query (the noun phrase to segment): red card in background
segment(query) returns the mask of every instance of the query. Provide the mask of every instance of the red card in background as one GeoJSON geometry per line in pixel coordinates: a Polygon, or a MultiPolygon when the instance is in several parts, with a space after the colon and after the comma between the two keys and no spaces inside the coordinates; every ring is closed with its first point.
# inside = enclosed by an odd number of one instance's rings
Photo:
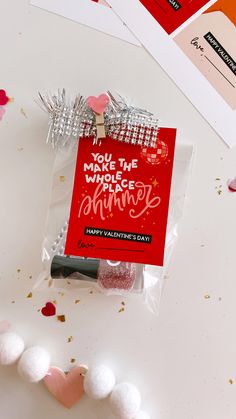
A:
{"type": "Polygon", "coordinates": [[[74,186],[66,245],[65,254],[69,255],[159,265],[163,265],[164,251],[170,192],[176,135],[176,129],[160,128],[158,135],[157,148],[147,148],[121,142],[108,138],[103,139],[100,145],[93,145],[92,138],[80,138],[74,182],[74,186]]]}
{"type": "Polygon", "coordinates": [[[181,25],[194,14],[202,7],[210,1],[208,0],[140,0],[140,1],[164,29],[170,34],[181,25]]]}

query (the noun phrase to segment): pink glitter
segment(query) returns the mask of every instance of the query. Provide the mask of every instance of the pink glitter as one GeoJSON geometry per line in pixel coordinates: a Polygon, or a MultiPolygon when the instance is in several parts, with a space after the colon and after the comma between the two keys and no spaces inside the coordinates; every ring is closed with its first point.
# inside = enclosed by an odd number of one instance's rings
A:
{"type": "Polygon", "coordinates": [[[136,265],[133,263],[123,262],[119,262],[118,265],[113,265],[108,262],[110,261],[102,260],[101,259],[98,274],[98,284],[103,288],[108,289],[131,290],[134,286],[136,274],[136,265]]]}

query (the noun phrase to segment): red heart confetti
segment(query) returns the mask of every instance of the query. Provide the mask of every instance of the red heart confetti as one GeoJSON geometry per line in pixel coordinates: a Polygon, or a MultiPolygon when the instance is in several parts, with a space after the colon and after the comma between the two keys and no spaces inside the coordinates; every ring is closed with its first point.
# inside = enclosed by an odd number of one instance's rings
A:
{"type": "Polygon", "coordinates": [[[53,316],[56,314],[56,309],[55,305],[51,302],[47,302],[43,308],[42,307],[41,312],[44,316],[48,317],[53,316]]]}
{"type": "Polygon", "coordinates": [[[236,192],[236,178],[234,179],[230,181],[229,180],[228,187],[229,191],[232,192],[236,192]]]}
{"type": "Polygon", "coordinates": [[[5,105],[9,102],[9,99],[7,95],[6,94],[5,90],[1,89],[0,90],[0,105],[4,106],[5,105]]]}

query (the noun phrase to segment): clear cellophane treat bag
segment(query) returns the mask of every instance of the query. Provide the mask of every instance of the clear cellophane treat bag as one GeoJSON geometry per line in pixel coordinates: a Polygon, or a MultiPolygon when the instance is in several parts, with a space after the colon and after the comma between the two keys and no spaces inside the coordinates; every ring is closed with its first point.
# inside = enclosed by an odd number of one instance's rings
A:
{"type": "Polygon", "coordinates": [[[172,251],[178,237],[178,226],[182,216],[187,184],[190,172],[193,148],[176,140],[176,129],[159,127],[158,120],[150,113],[141,109],[128,106],[120,97],[117,101],[109,92],[97,98],[90,97],[86,100],[79,95],[74,100],[68,101],[64,90],[53,96],[40,96],[42,105],[49,115],[49,126],[48,141],[56,150],[53,171],[52,190],[42,251],[42,268],[36,286],[69,289],[73,288],[90,289],[92,285],[98,288],[107,295],[140,295],[152,311],[157,312],[164,274],[169,263],[172,251]]]}

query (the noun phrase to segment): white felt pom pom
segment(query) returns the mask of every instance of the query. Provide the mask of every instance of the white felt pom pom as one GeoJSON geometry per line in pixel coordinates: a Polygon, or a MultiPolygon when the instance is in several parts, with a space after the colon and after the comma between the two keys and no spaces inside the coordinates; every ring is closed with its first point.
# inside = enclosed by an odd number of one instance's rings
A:
{"type": "Polygon", "coordinates": [[[140,412],[136,415],[134,419],[150,419],[150,417],[147,413],[143,411],[138,411],[140,412]]]}
{"type": "Polygon", "coordinates": [[[50,365],[50,356],[48,352],[44,349],[40,347],[36,346],[35,347],[31,347],[26,350],[22,355],[19,361],[18,366],[18,371],[21,377],[27,381],[32,382],[38,382],[43,379],[46,375],[49,369],[50,365]]]}
{"type": "Polygon", "coordinates": [[[89,369],[85,376],[84,383],[84,390],[88,397],[92,398],[97,400],[106,398],[110,394],[113,389],[115,385],[115,377],[111,369],[103,365],[99,365],[89,369]]]}
{"type": "Polygon", "coordinates": [[[23,352],[24,348],[24,343],[21,337],[20,337],[16,334],[11,332],[7,332],[0,335],[0,365],[10,365],[16,362],[19,358],[23,352]]]}
{"type": "Polygon", "coordinates": [[[129,383],[123,383],[116,385],[112,392],[110,396],[110,403],[111,409],[115,416],[119,417],[121,419],[133,419],[137,415],[140,408],[141,402],[141,397],[139,392],[137,388],[133,384],[129,383]]]}

